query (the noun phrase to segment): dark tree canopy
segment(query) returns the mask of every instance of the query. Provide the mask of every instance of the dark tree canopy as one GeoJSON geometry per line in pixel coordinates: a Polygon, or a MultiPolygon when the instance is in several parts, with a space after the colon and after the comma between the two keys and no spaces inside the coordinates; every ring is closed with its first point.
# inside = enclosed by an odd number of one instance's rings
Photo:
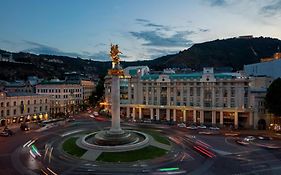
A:
{"type": "Polygon", "coordinates": [[[266,103],[266,107],[270,113],[272,113],[277,116],[281,117],[281,78],[277,78],[279,79],[274,80],[270,86],[269,87],[267,91],[266,97],[265,99],[266,103]]]}

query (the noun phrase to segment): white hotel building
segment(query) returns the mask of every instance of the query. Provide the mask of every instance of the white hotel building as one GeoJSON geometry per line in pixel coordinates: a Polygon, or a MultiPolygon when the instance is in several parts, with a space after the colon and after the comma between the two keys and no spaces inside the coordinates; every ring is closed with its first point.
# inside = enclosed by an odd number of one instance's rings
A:
{"type": "MultiPolygon", "coordinates": [[[[124,70],[125,75],[120,81],[121,113],[121,117],[123,116],[137,120],[142,120],[149,119],[154,120],[169,121],[191,123],[197,123],[214,124],[222,126],[240,128],[253,127],[253,115],[254,113],[249,101],[250,97],[249,90],[249,79],[239,73],[214,73],[213,68],[204,68],[203,72],[192,73],[188,74],[164,74],[166,73],[152,74],[149,73],[149,68],[145,66],[139,67],[129,67],[124,70]]],[[[110,78],[108,75],[105,82],[105,104],[109,104],[106,106],[110,111],[110,78]]]]}

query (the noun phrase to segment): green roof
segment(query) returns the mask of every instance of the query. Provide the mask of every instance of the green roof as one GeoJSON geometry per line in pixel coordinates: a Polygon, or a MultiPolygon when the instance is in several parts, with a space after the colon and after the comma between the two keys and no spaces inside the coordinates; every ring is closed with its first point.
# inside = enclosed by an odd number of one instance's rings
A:
{"type": "Polygon", "coordinates": [[[202,77],[202,73],[192,73],[188,74],[172,74],[168,77],[171,79],[194,79],[201,78],[202,77]]]}
{"type": "MultiPolygon", "coordinates": [[[[169,77],[171,80],[175,79],[173,80],[182,79],[200,79],[202,77],[203,73],[201,72],[195,72],[197,73],[181,74],[170,74],[169,77]]],[[[235,77],[234,75],[221,73],[218,73],[214,74],[215,78],[218,79],[227,79],[235,77]]],[[[159,78],[159,74],[146,74],[141,77],[143,81],[144,80],[155,80],[159,78]]]]}
{"type": "Polygon", "coordinates": [[[81,84],[77,82],[60,81],[45,81],[47,80],[43,81],[39,84],[44,85],[56,85],[71,84],[81,84]]]}
{"type": "Polygon", "coordinates": [[[157,74],[146,74],[142,76],[141,79],[144,80],[155,80],[159,78],[159,75],[157,74]]]}
{"type": "Polygon", "coordinates": [[[137,74],[138,69],[133,69],[129,70],[129,72],[130,76],[136,76],[137,74]]]}

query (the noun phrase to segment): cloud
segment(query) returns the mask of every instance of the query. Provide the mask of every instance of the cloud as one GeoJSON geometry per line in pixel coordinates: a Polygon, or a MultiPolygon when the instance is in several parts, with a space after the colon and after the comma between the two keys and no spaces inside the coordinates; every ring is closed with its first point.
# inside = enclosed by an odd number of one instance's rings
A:
{"type": "Polygon", "coordinates": [[[226,0],[204,0],[206,1],[212,6],[222,6],[227,4],[226,0]]]}
{"type": "Polygon", "coordinates": [[[30,48],[22,50],[25,52],[29,52],[37,54],[43,54],[54,55],[58,55],[74,57],[87,57],[87,55],[85,55],[73,52],[65,52],[60,50],[60,49],[52,47],[46,45],[31,41],[23,40],[23,41],[28,47],[32,47],[30,48]]]}
{"type": "Polygon", "coordinates": [[[52,47],[46,45],[31,41],[24,40],[24,43],[30,47],[32,48],[25,49],[22,51],[27,52],[29,52],[37,54],[43,54],[52,55],[65,56],[76,57],[92,59],[100,61],[109,61],[110,59],[107,52],[103,51],[102,51],[95,53],[91,53],[87,51],[82,51],[81,53],[71,52],[65,52],[60,50],[60,49],[52,47]]]}
{"type": "Polygon", "coordinates": [[[209,29],[199,29],[200,32],[209,32],[211,30],[209,29]]]}
{"type": "Polygon", "coordinates": [[[163,36],[158,32],[155,30],[153,31],[146,31],[134,32],[130,32],[131,35],[138,39],[144,40],[146,42],[141,45],[147,46],[174,47],[184,47],[189,46],[193,43],[192,41],[185,38],[186,36],[195,33],[192,31],[178,31],[174,34],[170,36],[163,36]]]}
{"type": "Polygon", "coordinates": [[[145,19],[138,19],[140,18],[136,19],[137,22],[143,26],[146,27],[156,28],[162,30],[169,30],[169,26],[167,26],[159,24],[154,23],[149,20],[145,19]]]}
{"type": "Polygon", "coordinates": [[[280,10],[281,8],[281,0],[275,0],[266,5],[261,8],[260,12],[266,16],[271,16],[276,15],[276,14],[281,12],[280,10]]]}
{"type": "Polygon", "coordinates": [[[145,22],[146,23],[151,21],[145,19],[137,18],[136,21],[141,22],[145,22]]]}

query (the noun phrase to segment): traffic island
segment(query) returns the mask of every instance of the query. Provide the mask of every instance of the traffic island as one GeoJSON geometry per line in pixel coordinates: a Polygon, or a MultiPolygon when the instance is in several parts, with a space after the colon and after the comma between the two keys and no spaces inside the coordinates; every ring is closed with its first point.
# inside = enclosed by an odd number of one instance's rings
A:
{"type": "Polygon", "coordinates": [[[138,150],[122,152],[104,152],[96,159],[97,161],[110,162],[132,162],[142,160],[154,159],[155,158],[160,157],[166,154],[168,151],[164,149],[153,146],[149,146],[138,150]]]}
{"type": "Polygon", "coordinates": [[[154,159],[158,157],[164,156],[166,154],[171,150],[172,146],[167,137],[161,135],[161,133],[151,130],[143,130],[142,132],[138,131],[133,131],[137,134],[145,135],[144,139],[140,139],[140,145],[138,145],[138,142],[129,144],[122,145],[122,149],[120,148],[115,149],[114,146],[96,146],[92,147],[91,145],[85,147],[81,142],[89,136],[92,134],[81,133],[77,133],[74,135],[69,137],[62,142],[62,148],[63,152],[76,158],[83,160],[91,161],[110,162],[132,162],[141,160],[145,160],[154,159]]]}
{"type": "Polygon", "coordinates": [[[76,140],[77,142],[78,137],[71,137],[64,141],[64,142],[62,146],[64,152],[66,152],[66,153],[79,158],[87,152],[88,151],[76,145],[76,140]]]}

